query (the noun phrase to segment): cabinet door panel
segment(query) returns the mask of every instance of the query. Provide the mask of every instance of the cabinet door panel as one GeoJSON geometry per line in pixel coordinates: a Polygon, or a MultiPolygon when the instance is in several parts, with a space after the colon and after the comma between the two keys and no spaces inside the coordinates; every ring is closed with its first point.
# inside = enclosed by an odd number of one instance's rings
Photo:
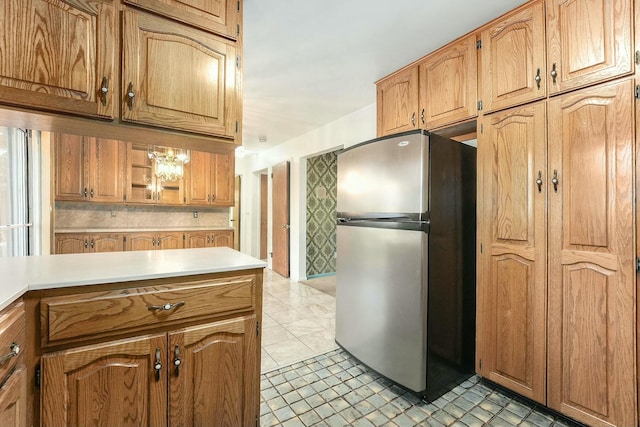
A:
{"type": "Polygon", "coordinates": [[[27,380],[26,369],[21,365],[15,370],[4,384],[0,388],[0,421],[3,427],[21,427],[27,425],[27,380]]]}
{"type": "Polygon", "coordinates": [[[418,123],[418,119],[417,115],[419,98],[418,86],[419,76],[418,66],[414,66],[399,72],[377,83],[377,136],[382,136],[414,129],[418,123]]]}
{"type": "Polygon", "coordinates": [[[90,190],[90,197],[91,201],[102,202],[123,202],[123,188],[125,160],[125,143],[115,140],[96,138],[88,138],[88,142],[90,147],[89,164],[90,177],[91,181],[90,190]]]}
{"type": "Polygon", "coordinates": [[[212,233],[213,246],[218,247],[228,247],[233,248],[233,231],[216,231],[212,233]]]}
{"type": "Polygon", "coordinates": [[[473,117],[477,115],[477,67],[476,36],[472,35],[454,44],[448,46],[439,52],[433,55],[420,64],[420,125],[429,129],[473,117]]]}
{"type": "Polygon", "coordinates": [[[186,248],[204,248],[209,246],[210,241],[210,237],[207,232],[188,232],[187,235],[186,248]]]}
{"type": "Polygon", "coordinates": [[[184,244],[183,233],[160,233],[157,238],[157,249],[184,249],[184,244]]]}
{"type": "Polygon", "coordinates": [[[482,33],[482,47],[481,51],[482,65],[483,110],[487,112],[521,104],[546,96],[545,36],[544,3],[540,1],[536,1],[498,21],[482,33]],[[535,78],[539,75],[539,84],[535,78]]]}
{"type": "Polygon", "coordinates": [[[483,160],[482,171],[485,198],[481,226],[481,234],[488,244],[481,257],[485,274],[478,292],[478,338],[481,342],[478,356],[482,362],[481,373],[487,378],[541,403],[546,403],[546,232],[545,192],[539,190],[536,183],[539,171],[543,180],[549,179],[543,174],[546,161],[546,110],[543,102],[483,117],[478,145],[483,160]]]}
{"type": "Polygon", "coordinates": [[[109,89],[116,86],[113,80],[115,59],[115,17],[113,0],[68,0],[64,2],[47,0],[13,0],[3,2],[0,17],[0,98],[2,102],[94,116],[113,117],[113,90],[108,90],[103,99],[101,88],[104,77],[109,89]]]}
{"type": "Polygon", "coordinates": [[[55,194],[56,200],[82,201],[87,201],[88,187],[89,185],[85,161],[88,156],[88,146],[85,144],[84,137],[76,135],[56,134],[54,143],[55,155],[55,194]]]}
{"type": "Polygon", "coordinates": [[[636,331],[635,316],[636,290],[633,238],[634,231],[633,188],[634,101],[632,80],[626,80],[562,96],[549,103],[549,173],[557,175],[557,191],[549,183],[549,337],[548,372],[549,406],[589,425],[637,425],[636,374],[636,349],[633,344],[636,331]]]}
{"type": "Polygon", "coordinates": [[[187,203],[193,205],[208,205],[211,197],[211,167],[212,169],[211,160],[212,154],[203,152],[192,151],[190,161],[187,167],[188,176],[187,183],[187,203]]]}
{"type": "Polygon", "coordinates": [[[550,95],[602,81],[632,72],[632,39],[631,35],[632,11],[630,0],[587,0],[583,1],[567,0],[549,0],[547,4],[547,67],[550,74],[555,64],[556,79],[548,78],[550,95]]]}
{"type": "Polygon", "coordinates": [[[107,252],[122,251],[124,250],[123,235],[121,234],[97,234],[92,236],[91,237],[91,248],[92,252],[107,252]]]}
{"type": "Polygon", "coordinates": [[[147,250],[156,250],[156,237],[155,233],[133,233],[128,235],[126,242],[126,250],[130,251],[147,250]]]}
{"type": "Polygon", "coordinates": [[[158,335],[118,341],[73,349],[57,353],[45,354],[42,358],[42,426],[82,426],[91,425],[114,426],[155,426],[166,425],[166,369],[168,365],[166,357],[166,339],[164,335],[158,335]],[[159,377],[155,376],[154,366],[157,352],[162,366],[159,377]]]}
{"type": "Polygon", "coordinates": [[[187,425],[192,426],[248,427],[255,425],[255,420],[258,413],[258,401],[259,385],[256,380],[258,376],[258,365],[256,335],[256,316],[249,317],[192,327],[169,335],[169,353],[174,360],[177,353],[181,360],[179,372],[172,372],[170,376],[170,385],[169,426],[187,425]]]}
{"type": "Polygon", "coordinates": [[[125,3],[134,4],[140,7],[150,10],[186,23],[194,25],[206,30],[213,32],[235,39],[240,36],[241,12],[240,6],[241,2],[234,0],[124,0],[125,3]]]}
{"type": "Polygon", "coordinates": [[[56,234],[56,239],[55,254],[67,254],[88,252],[88,236],[84,234],[65,234],[56,234]]]}
{"type": "Polygon", "coordinates": [[[234,168],[235,160],[235,156],[234,152],[227,154],[213,154],[213,159],[212,160],[214,164],[213,168],[212,185],[212,204],[216,206],[233,206],[234,202],[234,198],[235,172],[234,168]]]}
{"type": "Polygon", "coordinates": [[[236,52],[233,42],[160,18],[128,10],[124,12],[123,39],[123,66],[122,87],[125,92],[123,96],[122,115],[124,120],[177,129],[228,137],[235,137],[236,91],[236,52]],[[127,95],[130,86],[135,95],[132,99],[127,95]],[[174,76],[190,76],[190,78],[178,78],[174,76]]]}

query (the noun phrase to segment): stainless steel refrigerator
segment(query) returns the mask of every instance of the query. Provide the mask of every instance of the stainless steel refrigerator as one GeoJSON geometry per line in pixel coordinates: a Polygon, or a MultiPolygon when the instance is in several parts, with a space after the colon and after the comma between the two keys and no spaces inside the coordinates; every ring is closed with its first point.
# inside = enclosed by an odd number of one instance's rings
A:
{"type": "Polygon", "coordinates": [[[429,399],[433,399],[464,379],[473,370],[475,343],[475,238],[476,148],[423,131],[412,131],[365,142],[344,150],[338,154],[336,329],[336,342],[361,362],[396,383],[429,399]]]}

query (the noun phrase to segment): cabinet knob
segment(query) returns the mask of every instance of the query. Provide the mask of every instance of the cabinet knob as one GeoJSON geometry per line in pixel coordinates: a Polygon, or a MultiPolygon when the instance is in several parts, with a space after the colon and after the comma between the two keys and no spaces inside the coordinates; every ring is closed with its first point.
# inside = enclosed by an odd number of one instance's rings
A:
{"type": "Polygon", "coordinates": [[[541,176],[541,171],[539,171],[538,174],[538,176],[536,180],[536,183],[538,187],[538,191],[541,192],[542,190],[542,186],[543,182],[541,176]]]}
{"type": "Polygon", "coordinates": [[[83,195],[85,197],[87,197],[88,193],[87,188],[84,188],[83,195]]]}
{"type": "Polygon", "coordinates": [[[556,70],[556,65],[554,62],[552,65],[552,69],[550,73],[550,76],[551,74],[553,84],[556,84],[556,79],[558,74],[556,70]]]}
{"type": "Polygon", "coordinates": [[[90,191],[90,197],[93,198],[94,198],[94,191],[92,188],[90,191]]]}
{"type": "Polygon", "coordinates": [[[100,96],[103,107],[107,105],[107,96],[109,89],[108,83],[108,79],[105,75],[102,80],[100,91],[100,96]]]}
{"type": "Polygon", "coordinates": [[[10,353],[7,354],[0,357],[0,364],[4,363],[8,360],[12,358],[17,356],[20,352],[20,345],[14,342],[13,342],[10,347],[10,353]]]}
{"type": "Polygon", "coordinates": [[[178,308],[185,305],[185,301],[179,301],[181,302],[173,303],[166,303],[162,305],[154,305],[148,306],[148,310],[151,311],[167,311],[178,308]]]}
{"type": "Polygon", "coordinates": [[[416,127],[415,126],[415,115],[416,117],[415,111],[413,114],[412,112],[411,120],[412,126],[416,127]]]}
{"type": "Polygon", "coordinates": [[[551,181],[554,187],[554,192],[557,192],[559,183],[558,174],[557,170],[554,170],[554,174],[552,179],[551,181]]]}
{"type": "Polygon", "coordinates": [[[541,83],[540,68],[538,68],[537,71],[535,78],[536,83],[537,85],[537,89],[540,90],[541,88],[541,83]]]}
{"type": "Polygon", "coordinates": [[[425,125],[425,109],[423,108],[421,112],[421,115],[420,116],[422,124],[425,125]]]}
{"type": "Polygon", "coordinates": [[[182,362],[180,358],[179,346],[177,345],[175,346],[174,355],[174,356],[175,376],[178,377],[179,375],[180,367],[182,362]]]}
{"type": "Polygon", "coordinates": [[[133,87],[133,83],[131,82],[129,82],[128,89],[127,89],[128,105],[130,110],[133,110],[134,101],[135,93],[133,87]]]}
{"type": "Polygon", "coordinates": [[[156,349],[156,354],[155,352],[156,359],[154,365],[155,377],[156,381],[160,381],[160,372],[162,368],[161,356],[160,349],[158,346],[156,349]]]}

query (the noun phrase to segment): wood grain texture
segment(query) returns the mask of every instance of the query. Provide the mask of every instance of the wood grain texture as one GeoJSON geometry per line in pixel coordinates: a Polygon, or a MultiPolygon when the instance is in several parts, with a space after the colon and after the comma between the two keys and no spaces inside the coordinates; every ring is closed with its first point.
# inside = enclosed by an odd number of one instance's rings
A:
{"type": "MultiPolygon", "coordinates": [[[[479,236],[484,241],[482,254],[479,258],[482,271],[482,280],[478,282],[478,347],[479,370],[482,375],[527,397],[542,403],[546,401],[546,236],[546,190],[539,192],[536,182],[539,173],[546,170],[546,107],[544,101],[486,116],[481,119],[478,145],[480,152],[480,173],[482,180],[483,207],[479,212],[479,236]]],[[[544,172],[540,179],[549,180],[544,172]]]]}
{"type": "Polygon", "coordinates": [[[0,424],[4,427],[22,427],[27,425],[27,373],[24,366],[20,365],[2,385],[0,388],[0,424]]]}
{"type": "Polygon", "coordinates": [[[134,288],[119,291],[93,292],[84,294],[45,298],[41,301],[41,335],[43,347],[65,342],[96,336],[110,336],[190,319],[211,317],[223,313],[254,309],[256,302],[253,296],[256,284],[253,276],[239,276],[229,279],[219,279],[203,281],[195,281],[187,284],[134,288]],[[158,310],[149,310],[148,306],[154,306],[185,301],[183,306],[168,311],[158,310]]]}
{"type": "Polygon", "coordinates": [[[85,194],[85,189],[88,193],[89,184],[88,169],[87,161],[89,157],[88,153],[89,147],[85,142],[84,137],[79,135],[57,134],[54,137],[55,177],[55,196],[56,200],[80,201],[87,201],[85,194]]]}
{"type": "Polygon", "coordinates": [[[419,127],[430,129],[447,124],[453,123],[477,116],[477,60],[476,35],[472,34],[460,40],[452,43],[434,53],[427,56],[419,65],[419,89],[420,93],[419,106],[419,127]]]}
{"type": "Polygon", "coordinates": [[[558,75],[555,84],[551,77],[547,78],[549,94],[555,94],[582,87],[631,73],[633,69],[632,24],[632,9],[630,0],[590,0],[586,1],[550,0],[546,2],[547,34],[547,77],[555,63],[558,75]]]}
{"type": "Polygon", "coordinates": [[[213,199],[211,205],[218,206],[228,207],[233,206],[234,202],[235,172],[235,155],[221,154],[212,154],[212,163],[213,167],[212,182],[212,191],[213,199]]]}
{"type": "Polygon", "coordinates": [[[157,126],[234,138],[236,134],[235,130],[236,106],[236,76],[240,71],[236,69],[236,45],[231,41],[157,17],[127,9],[123,13],[123,31],[122,116],[123,120],[157,126]],[[130,82],[135,93],[132,105],[127,94],[130,82]],[[191,76],[188,78],[176,78],[176,76],[191,76]]]}
{"type": "MultiPolygon", "coordinates": [[[[24,305],[21,301],[6,308],[0,312],[0,357],[11,353],[11,347],[13,343],[20,345],[21,352],[23,355],[26,349],[25,324],[26,320],[25,318],[24,305]]],[[[0,364],[0,384],[5,381],[14,368],[22,362],[22,357],[19,353],[17,357],[13,357],[0,364]]]]}
{"type": "Polygon", "coordinates": [[[238,26],[241,22],[241,11],[237,0],[125,0],[125,3],[133,4],[137,6],[203,29],[229,38],[235,40],[240,36],[238,26]]]}
{"type": "Polygon", "coordinates": [[[112,1],[96,0],[17,0],[3,3],[0,24],[0,99],[5,103],[109,118],[113,118],[113,89],[107,93],[104,106],[99,95],[103,77],[107,79],[110,89],[116,86],[114,79],[116,32],[114,6],[112,1]]]}
{"type": "Polygon", "coordinates": [[[84,247],[86,243],[88,249],[88,242],[89,236],[84,233],[64,233],[62,234],[56,234],[55,239],[55,254],[64,254],[83,253],[88,250],[84,247]]]}
{"type": "Polygon", "coordinates": [[[290,239],[290,180],[289,162],[285,161],[277,165],[272,168],[272,263],[273,270],[284,277],[289,277],[290,271],[289,249],[290,239]]]}
{"type": "Polygon", "coordinates": [[[166,370],[167,360],[165,335],[156,335],[123,340],[105,344],[97,344],[42,356],[42,426],[84,426],[88,425],[105,426],[151,426],[166,425],[166,370]],[[156,349],[160,352],[161,360],[164,368],[158,380],[153,378],[156,349]]]}
{"type": "Polygon", "coordinates": [[[158,234],[156,238],[157,244],[157,249],[163,250],[170,249],[184,249],[184,234],[181,232],[163,232],[158,234]]]}
{"type": "Polygon", "coordinates": [[[633,174],[634,116],[633,80],[628,79],[564,95],[549,103],[549,171],[558,170],[559,183],[557,192],[549,185],[549,305],[548,406],[592,426],[637,425],[637,402],[636,305],[633,174]]]}
{"type": "Polygon", "coordinates": [[[377,89],[377,136],[379,137],[404,131],[415,129],[418,124],[419,88],[419,69],[417,64],[406,69],[401,70],[382,80],[376,83],[377,89]]]}
{"type": "Polygon", "coordinates": [[[253,378],[257,375],[256,354],[256,316],[250,316],[231,320],[188,328],[169,334],[169,354],[175,354],[175,349],[178,348],[181,360],[179,373],[172,372],[169,376],[169,426],[209,426],[214,425],[223,427],[254,426],[257,413],[254,397],[256,384],[253,378]]]}
{"type": "Polygon", "coordinates": [[[125,171],[126,143],[117,140],[98,138],[86,138],[89,148],[88,159],[90,200],[97,202],[108,202],[115,203],[123,201],[125,177],[125,171]]]}
{"type": "Polygon", "coordinates": [[[191,158],[187,172],[187,203],[191,205],[207,205],[210,203],[211,189],[211,163],[212,159],[210,153],[191,151],[191,158]]]}
{"type": "Polygon", "coordinates": [[[485,113],[514,106],[545,97],[547,75],[545,61],[545,30],[544,1],[532,1],[500,18],[482,31],[481,65],[482,69],[483,109],[485,113]],[[535,80],[538,70],[540,75],[540,88],[535,80]]]}

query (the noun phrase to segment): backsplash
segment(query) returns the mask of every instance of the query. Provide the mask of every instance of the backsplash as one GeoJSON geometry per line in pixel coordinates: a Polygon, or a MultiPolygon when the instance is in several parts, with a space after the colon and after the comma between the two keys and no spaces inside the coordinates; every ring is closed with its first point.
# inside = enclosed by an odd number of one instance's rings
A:
{"type": "Polygon", "coordinates": [[[70,229],[111,228],[115,229],[140,228],[154,229],[203,227],[210,228],[223,228],[230,227],[229,216],[229,208],[206,209],[153,206],[135,206],[105,205],[78,203],[57,202],[55,206],[55,229],[70,229]],[[194,218],[194,212],[198,213],[198,218],[194,218]]]}

